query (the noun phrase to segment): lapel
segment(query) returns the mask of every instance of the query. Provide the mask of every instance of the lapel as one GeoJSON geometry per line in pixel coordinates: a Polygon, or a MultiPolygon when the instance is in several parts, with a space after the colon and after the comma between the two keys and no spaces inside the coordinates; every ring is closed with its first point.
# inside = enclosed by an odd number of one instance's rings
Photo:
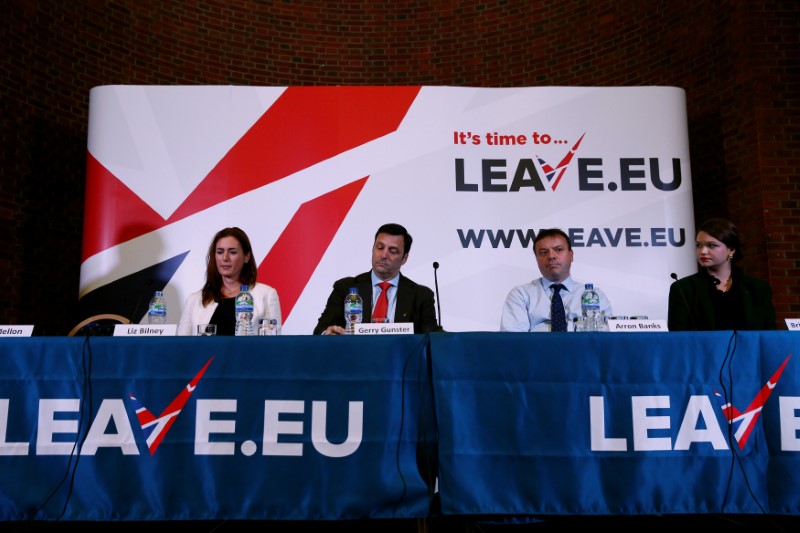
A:
{"type": "Polygon", "coordinates": [[[695,329],[705,329],[709,328],[713,330],[716,326],[716,318],[711,299],[708,295],[710,290],[708,276],[701,272],[696,277],[694,281],[694,289],[696,296],[695,298],[699,308],[697,316],[690,318],[695,322],[695,329]],[[709,317],[706,319],[703,317],[709,317]]]}
{"type": "Polygon", "coordinates": [[[360,275],[356,280],[356,286],[362,298],[363,322],[366,323],[371,323],[372,301],[373,297],[372,293],[371,276],[371,272],[369,272],[360,275]]]}
{"type": "Polygon", "coordinates": [[[745,325],[746,324],[758,324],[760,320],[756,316],[756,310],[755,306],[756,300],[756,290],[755,286],[751,286],[741,275],[735,275],[733,282],[739,285],[739,289],[742,303],[742,312],[745,325]]]}
{"type": "Polygon", "coordinates": [[[413,302],[414,298],[412,285],[401,273],[398,282],[394,322],[411,322],[412,320],[413,302]]]}

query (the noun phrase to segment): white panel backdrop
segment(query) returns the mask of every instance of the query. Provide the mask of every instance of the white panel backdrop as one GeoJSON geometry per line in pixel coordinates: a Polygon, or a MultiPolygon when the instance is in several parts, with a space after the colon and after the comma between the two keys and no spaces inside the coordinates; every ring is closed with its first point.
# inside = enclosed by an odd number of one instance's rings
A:
{"type": "MultiPolygon", "coordinates": [[[[223,226],[239,226],[250,235],[260,265],[302,204],[368,176],[364,186],[284,322],[283,334],[311,334],[335,279],[369,270],[373,235],[380,224],[393,221],[405,225],[415,240],[403,274],[434,289],[433,262],[437,260],[442,324],[447,331],[497,331],[502,304],[510,288],[539,276],[530,242],[519,238],[549,227],[558,227],[575,235],[573,278],[599,286],[610,296],[616,314],[666,318],[670,272],[682,277],[695,271],[693,206],[684,90],[672,87],[575,87],[497,88],[422,87],[396,130],[272,182],[87,256],[81,266],[80,295],[185,252],[190,252],[166,287],[170,322],[177,322],[185,296],[202,287],[207,249],[212,235],[223,226]],[[565,164],[557,188],[546,179],[547,167],[560,164],[580,140],[574,154],[565,164]],[[497,136],[514,136],[516,146],[489,144],[497,136]],[[512,191],[518,167],[523,187],[512,191]]],[[[91,157],[166,221],[227,152],[288,88],[268,87],[183,87],[103,86],[91,91],[88,148],[91,157]]],[[[87,213],[99,207],[87,203],[87,213]]],[[[320,87],[319,93],[337,89],[320,87]]]]}

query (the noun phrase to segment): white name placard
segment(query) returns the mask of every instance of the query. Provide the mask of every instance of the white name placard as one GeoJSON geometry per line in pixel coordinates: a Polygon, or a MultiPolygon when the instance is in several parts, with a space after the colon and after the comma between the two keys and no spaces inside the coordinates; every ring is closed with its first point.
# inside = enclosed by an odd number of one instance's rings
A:
{"type": "Polygon", "coordinates": [[[32,336],[32,332],[34,327],[33,325],[0,325],[0,337],[28,337],[32,336]]]}
{"type": "Polygon", "coordinates": [[[644,320],[635,319],[621,320],[609,319],[608,322],[610,332],[664,332],[668,331],[666,320],[662,319],[648,319],[644,320]]]}
{"type": "Polygon", "coordinates": [[[141,324],[117,324],[114,328],[113,336],[175,336],[177,331],[177,324],[165,324],[161,325],[141,324]]]}
{"type": "Polygon", "coordinates": [[[407,323],[369,323],[359,324],[355,329],[354,334],[359,335],[375,335],[398,334],[414,334],[414,324],[405,322],[407,323]]]}
{"type": "Polygon", "coordinates": [[[786,318],[785,321],[788,330],[793,331],[800,331],[800,318],[786,318]]]}

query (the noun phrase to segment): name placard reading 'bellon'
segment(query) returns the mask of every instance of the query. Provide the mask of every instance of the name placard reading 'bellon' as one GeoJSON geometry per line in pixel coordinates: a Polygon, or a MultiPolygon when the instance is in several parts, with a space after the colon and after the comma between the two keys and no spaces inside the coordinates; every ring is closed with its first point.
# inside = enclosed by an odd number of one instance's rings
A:
{"type": "Polygon", "coordinates": [[[0,337],[31,337],[34,326],[32,325],[0,325],[0,337]]]}

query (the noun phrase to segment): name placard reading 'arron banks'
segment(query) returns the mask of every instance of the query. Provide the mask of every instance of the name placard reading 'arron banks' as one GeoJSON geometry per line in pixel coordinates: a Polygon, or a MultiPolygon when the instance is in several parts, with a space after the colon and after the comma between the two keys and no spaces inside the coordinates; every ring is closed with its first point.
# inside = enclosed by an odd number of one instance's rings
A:
{"type": "Polygon", "coordinates": [[[610,332],[664,332],[668,331],[666,320],[662,319],[657,319],[653,320],[649,319],[633,319],[621,320],[609,319],[608,322],[610,332]]]}
{"type": "Polygon", "coordinates": [[[365,323],[357,325],[353,334],[360,335],[374,335],[397,334],[414,334],[414,327],[413,323],[365,323]]]}
{"type": "Polygon", "coordinates": [[[161,325],[143,324],[117,324],[114,328],[114,336],[175,336],[177,331],[177,324],[165,324],[161,325]]]}

